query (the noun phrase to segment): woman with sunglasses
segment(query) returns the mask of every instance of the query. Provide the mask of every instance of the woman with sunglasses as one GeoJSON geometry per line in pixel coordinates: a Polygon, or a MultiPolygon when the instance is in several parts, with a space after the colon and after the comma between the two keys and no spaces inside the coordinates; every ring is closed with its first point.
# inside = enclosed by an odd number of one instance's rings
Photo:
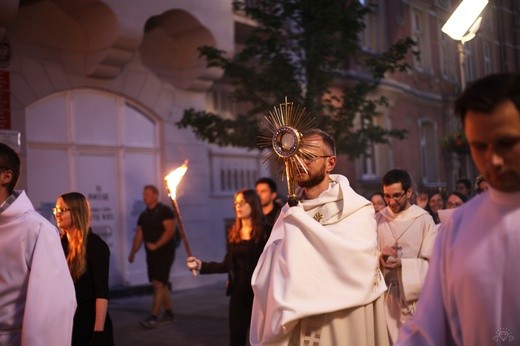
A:
{"type": "Polygon", "coordinates": [[[246,344],[251,315],[253,299],[253,293],[251,285],[251,278],[266,241],[264,220],[260,201],[255,190],[245,189],[235,193],[234,200],[234,207],[236,215],[235,222],[228,232],[228,239],[227,252],[222,262],[203,262],[195,257],[187,257],[187,266],[190,270],[195,269],[201,274],[228,273],[228,285],[226,294],[230,296],[229,313],[230,345],[242,346],[246,344]]]}
{"type": "Polygon", "coordinates": [[[90,221],[91,212],[89,203],[85,196],[77,192],[70,192],[62,195],[57,199],[56,206],[53,210],[56,219],[57,225],[60,230],[63,248],[76,291],[77,309],[74,317],[72,341],[72,346],[83,345],[113,345],[113,330],[111,320],[108,314],[108,280],[110,251],[108,246],[99,236],[92,232],[90,221]]]}

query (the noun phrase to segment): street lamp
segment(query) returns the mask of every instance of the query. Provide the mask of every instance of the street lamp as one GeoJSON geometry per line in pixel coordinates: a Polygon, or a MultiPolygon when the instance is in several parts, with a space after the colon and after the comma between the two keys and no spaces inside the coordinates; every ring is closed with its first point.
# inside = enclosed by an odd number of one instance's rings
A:
{"type": "Polygon", "coordinates": [[[479,16],[488,3],[488,0],[463,0],[444,25],[441,30],[453,39],[458,41],[459,62],[461,83],[461,90],[465,90],[465,84],[464,67],[465,63],[464,48],[464,43],[474,38],[480,26],[482,18],[479,16]]]}

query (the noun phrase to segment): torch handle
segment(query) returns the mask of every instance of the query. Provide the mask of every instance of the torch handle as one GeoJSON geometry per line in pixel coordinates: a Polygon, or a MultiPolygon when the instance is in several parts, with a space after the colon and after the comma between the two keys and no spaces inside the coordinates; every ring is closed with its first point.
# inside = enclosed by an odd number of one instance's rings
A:
{"type": "MultiPolygon", "coordinates": [[[[176,219],[182,242],[187,256],[190,257],[192,256],[192,252],[187,238],[179,208],[177,203],[175,199],[171,199],[172,206],[176,219]]],[[[191,269],[194,276],[198,275],[195,269],[191,269]]]]}

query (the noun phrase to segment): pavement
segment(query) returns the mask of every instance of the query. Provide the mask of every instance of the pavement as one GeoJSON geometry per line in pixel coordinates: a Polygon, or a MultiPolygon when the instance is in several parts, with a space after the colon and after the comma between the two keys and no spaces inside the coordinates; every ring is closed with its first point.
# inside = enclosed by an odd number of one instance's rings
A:
{"type": "Polygon", "coordinates": [[[181,345],[222,346],[229,345],[228,318],[228,308],[229,298],[225,296],[225,282],[206,286],[179,290],[172,293],[172,300],[176,320],[159,325],[156,329],[145,329],[138,323],[149,315],[152,302],[152,295],[148,293],[135,295],[120,294],[110,300],[109,311],[114,327],[114,341],[117,346],[152,345],[156,346],[169,345],[181,345]]]}

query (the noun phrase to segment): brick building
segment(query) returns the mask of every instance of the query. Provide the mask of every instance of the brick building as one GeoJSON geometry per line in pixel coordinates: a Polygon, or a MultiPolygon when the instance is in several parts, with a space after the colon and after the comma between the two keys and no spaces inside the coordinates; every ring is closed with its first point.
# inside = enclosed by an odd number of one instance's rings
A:
{"type": "MultiPolygon", "coordinates": [[[[37,209],[50,220],[57,195],[75,189],[88,196],[92,202],[94,230],[108,242],[112,251],[110,284],[114,287],[139,285],[147,282],[143,250],[132,266],[126,261],[139,212],[144,208],[141,199],[142,186],[151,182],[160,186],[162,202],[169,203],[162,178],[172,169],[189,159],[189,169],[178,191],[179,204],[194,254],[209,260],[220,260],[225,252],[225,223],[234,218],[232,203],[233,193],[239,188],[252,187],[255,180],[266,173],[258,152],[232,148],[219,148],[197,140],[189,130],[179,130],[175,125],[187,108],[214,110],[233,116],[235,106],[227,100],[229,89],[221,82],[222,71],[206,68],[205,62],[198,58],[197,47],[209,44],[233,54],[252,22],[241,14],[233,12],[230,0],[161,0],[133,2],[122,0],[0,0],[0,139],[19,148],[24,170],[18,187],[26,189],[37,209]]],[[[378,54],[399,38],[411,36],[417,39],[421,53],[421,61],[410,61],[414,69],[408,73],[388,75],[377,92],[385,94],[390,99],[390,108],[379,110],[378,124],[408,129],[407,140],[372,147],[373,155],[353,162],[342,157],[337,171],[347,175],[356,189],[364,194],[379,189],[379,179],[389,168],[404,167],[413,174],[419,186],[452,186],[455,177],[476,175],[467,156],[443,152],[440,141],[458,126],[452,115],[451,103],[460,90],[457,44],[439,30],[459,2],[448,0],[379,0],[376,12],[366,18],[367,28],[360,37],[365,54],[378,54]]],[[[491,72],[520,71],[520,1],[495,0],[483,12],[483,21],[477,37],[464,46],[467,59],[465,76],[469,81],[491,72]]],[[[174,288],[204,285],[217,279],[211,276],[193,278],[184,265],[184,252],[179,250],[172,274],[174,288]]],[[[345,81],[367,77],[353,60],[344,75],[345,81]]]]}

